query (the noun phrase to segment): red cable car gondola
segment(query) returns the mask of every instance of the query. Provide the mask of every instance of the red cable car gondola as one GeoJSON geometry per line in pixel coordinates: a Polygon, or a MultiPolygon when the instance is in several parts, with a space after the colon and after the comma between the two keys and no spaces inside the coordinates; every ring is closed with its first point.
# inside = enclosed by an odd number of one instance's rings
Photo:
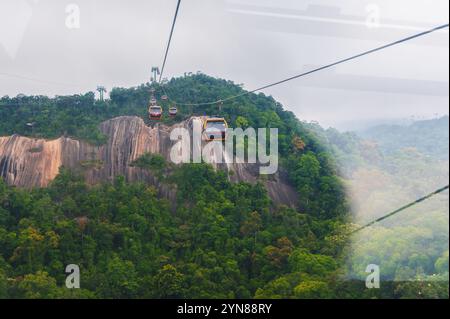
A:
{"type": "Polygon", "coordinates": [[[150,105],[149,110],[149,119],[152,120],[161,120],[163,114],[163,110],[161,106],[155,105],[150,105]]]}
{"type": "Polygon", "coordinates": [[[175,117],[177,115],[178,111],[177,107],[175,106],[171,106],[173,107],[170,107],[169,111],[169,115],[172,117],[175,117]]]}

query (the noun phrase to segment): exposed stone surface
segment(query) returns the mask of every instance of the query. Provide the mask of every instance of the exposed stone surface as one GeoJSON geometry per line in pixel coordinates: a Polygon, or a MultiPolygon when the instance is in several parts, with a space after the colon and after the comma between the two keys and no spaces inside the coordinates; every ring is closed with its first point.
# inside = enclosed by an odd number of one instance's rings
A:
{"type": "MultiPolygon", "coordinates": [[[[174,199],[176,192],[165,185],[160,185],[157,180],[150,172],[129,165],[145,153],[160,153],[169,161],[171,147],[175,144],[170,139],[170,132],[175,127],[189,127],[188,122],[179,123],[172,128],[158,123],[154,128],[146,126],[142,118],[134,117],[119,117],[102,123],[100,127],[101,131],[109,137],[108,141],[105,145],[97,147],[84,142],[64,137],[54,140],[33,139],[16,135],[8,137],[0,137],[0,176],[10,185],[27,188],[47,186],[57,175],[61,166],[70,168],[83,169],[88,183],[93,184],[105,181],[110,181],[119,176],[124,176],[127,181],[143,181],[155,185],[163,196],[174,199]]],[[[294,189],[286,182],[287,178],[280,173],[264,179],[269,195],[276,204],[283,204],[293,207],[297,205],[297,195],[294,189]]],[[[252,164],[217,164],[216,168],[234,172],[228,175],[233,182],[243,181],[254,183],[259,180],[259,166],[252,164]]]]}

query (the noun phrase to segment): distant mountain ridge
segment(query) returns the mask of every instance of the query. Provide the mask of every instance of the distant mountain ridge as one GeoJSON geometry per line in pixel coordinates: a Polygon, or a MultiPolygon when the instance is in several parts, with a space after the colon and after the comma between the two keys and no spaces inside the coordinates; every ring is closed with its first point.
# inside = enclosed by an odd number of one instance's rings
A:
{"type": "Polygon", "coordinates": [[[408,148],[415,148],[422,153],[429,156],[441,159],[449,159],[449,116],[445,116],[437,119],[418,121],[410,125],[405,126],[397,125],[379,125],[358,134],[365,139],[372,140],[378,144],[383,152],[387,154],[391,154],[401,149],[408,148]]]}

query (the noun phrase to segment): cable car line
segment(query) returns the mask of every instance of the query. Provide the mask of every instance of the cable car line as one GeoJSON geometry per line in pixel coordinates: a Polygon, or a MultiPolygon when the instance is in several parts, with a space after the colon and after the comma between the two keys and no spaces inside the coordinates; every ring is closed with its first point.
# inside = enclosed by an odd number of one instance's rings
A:
{"type": "Polygon", "coordinates": [[[390,48],[401,44],[430,34],[447,28],[449,27],[449,24],[444,24],[423,32],[407,37],[385,45],[381,46],[347,58],[326,65],[291,77],[287,78],[283,80],[260,87],[251,91],[247,91],[237,95],[228,97],[223,99],[211,102],[199,103],[180,103],[173,101],[175,104],[183,106],[205,106],[214,105],[219,103],[229,101],[241,97],[285,83],[303,77],[310,75],[317,72],[322,71],[347,62],[390,48]]]}
{"type": "Polygon", "coordinates": [[[435,196],[448,190],[450,185],[441,188],[423,197],[396,210],[365,225],[351,232],[351,234],[353,234],[362,231],[362,230],[382,221],[383,221],[399,213],[431,198],[435,196]]]}
{"type": "Polygon", "coordinates": [[[177,19],[180,6],[181,2],[181,0],[178,0],[178,1],[173,22],[172,25],[166,50],[164,58],[164,63],[163,61],[162,67],[160,72],[159,83],[161,83],[163,76],[167,60],[170,47],[177,19]]]}
{"type": "MultiPolygon", "coordinates": [[[[152,72],[155,72],[154,76],[153,76],[151,81],[157,84],[162,87],[161,84],[163,77],[172,40],[177,19],[181,3],[181,0],[178,0],[177,6],[172,24],[170,33],[167,45],[165,52],[163,63],[160,72],[158,68],[152,68],[152,72]],[[156,79],[157,75],[159,75],[159,80],[156,79]]],[[[157,101],[154,94],[156,89],[152,88],[151,91],[151,97],[150,104],[148,110],[148,116],[150,120],[158,121],[162,119],[163,113],[163,109],[161,106],[157,105],[157,101]]],[[[178,111],[176,107],[172,106],[169,110],[170,117],[175,117],[178,111]]],[[[163,101],[167,101],[169,97],[165,94],[162,98],[163,101]]]]}

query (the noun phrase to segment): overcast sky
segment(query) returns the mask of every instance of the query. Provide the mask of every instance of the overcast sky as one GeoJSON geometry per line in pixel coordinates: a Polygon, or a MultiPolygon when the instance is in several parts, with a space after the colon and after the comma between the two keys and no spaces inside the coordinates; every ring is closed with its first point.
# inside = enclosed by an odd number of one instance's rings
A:
{"type": "MultiPolygon", "coordinates": [[[[186,72],[202,71],[207,74],[243,83],[248,90],[375,47],[448,22],[449,0],[183,0],[166,71],[166,77],[180,76],[186,72]]],[[[32,94],[57,95],[72,94],[95,90],[97,85],[126,87],[138,85],[149,80],[151,66],[160,66],[177,0],[0,0],[0,95],[32,94]],[[79,11],[79,28],[77,28],[77,7],[79,11]]],[[[365,123],[376,120],[434,116],[448,114],[449,34],[445,31],[428,36],[313,76],[288,83],[264,92],[272,95],[303,120],[315,120],[326,126],[333,126],[344,129],[357,128],[365,123]]]]}

